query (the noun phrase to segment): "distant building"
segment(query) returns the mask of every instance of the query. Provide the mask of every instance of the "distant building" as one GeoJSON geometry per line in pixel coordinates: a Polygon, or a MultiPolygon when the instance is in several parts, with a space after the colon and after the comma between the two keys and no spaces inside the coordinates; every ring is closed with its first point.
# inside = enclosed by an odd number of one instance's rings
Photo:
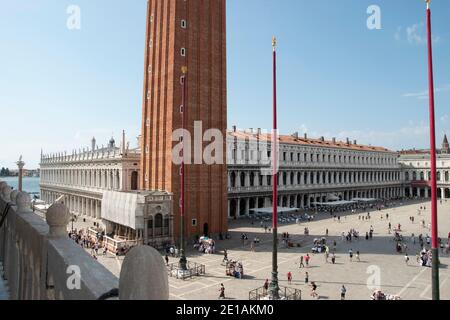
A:
{"type": "MultiPolygon", "coordinates": [[[[280,136],[279,149],[279,172],[278,176],[279,192],[278,202],[280,207],[293,208],[313,208],[315,203],[323,203],[340,200],[350,201],[356,198],[377,199],[392,199],[404,196],[404,183],[401,172],[401,168],[397,160],[399,154],[385,148],[362,145],[354,141],[338,141],[334,138],[329,141],[322,137],[318,139],[312,139],[305,136],[301,137],[296,133],[291,136],[280,136]]],[[[228,218],[236,218],[248,216],[256,209],[272,206],[272,176],[263,174],[268,165],[263,159],[271,159],[271,135],[262,134],[260,129],[242,132],[234,129],[228,133],[227,148],[228,158],[228,218]]]]}
{"type": "MultiPolygon", "coordinates": [[[[431,178],[431,167],[430,150],[408,150],[400,152],[399,162],[401,166],[403,175],[402,179],[406,182],[405,196],[410,197],[428,198],[431,197],[431,189],[429,185],[431,178]]],[[[442,146],[437,155],[437,181],[438,185],[437,194],[438,198],[445,199],[450,199],[450,153],[449,144],[446,134],[443,140],[442,146]]]]}
{"type": "Polygon", "coordinates": [[[126,239],[140,240],[148,242],[161,242],[170,240],[172,236],[172,195],[166,192],[139,192],[140,156],[140,149],[128,149],[124,136],[121,146],[117,147],[112,137],[107,146],[98,148],[94,137],[92,141],[91,148],[73,152],[69,155],[65,153],[50,155],[42,155],[40,164],[41,180],[41,199],[50,204],[57,200],[60,196],[65,196],[64,201],[70,210],[75,215],[93,222],[97,226],[102,226],[107,232],[126,239]],[[102,207],[113,208],[115,206],[123,209],[121,218],[104,209],[102,214],[102,207]],[[128,203],[120,203],[119,199],[127,199],[128,203]],[[102,203],[107,193],[107,203],[102,203]]]}

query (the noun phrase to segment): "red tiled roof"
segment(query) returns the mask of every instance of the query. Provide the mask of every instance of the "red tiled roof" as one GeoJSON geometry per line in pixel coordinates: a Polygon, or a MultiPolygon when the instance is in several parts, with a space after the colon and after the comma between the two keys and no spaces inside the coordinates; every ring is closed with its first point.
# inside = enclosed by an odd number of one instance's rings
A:
{"type": "MultiPolygon", "coordinates": [[[[320,139],[312,139],[308,138],[306,139],[299,137],[298,140],[295,136],[281,135],[280,134],[279,139],[280,143],[293,144],[297,145],[310,146],[321,147],[338,148],[357,151],[365,151],[388,152],[394,152],[382,147],[371,146],[356,144],[347,144],[346,142],[338,141],[334,142],[325,140],[324,142],[320,139]]],[[[244,140],[257,140],[259,135],[256,133],[248,133],[240,131],[232,132],[234,131],[229,131],[228,134],[229,136],[244,140]]],[[[259,141],[271,141],[272,138],[270,134],[261,134],[259,137],[259,141]]]]}

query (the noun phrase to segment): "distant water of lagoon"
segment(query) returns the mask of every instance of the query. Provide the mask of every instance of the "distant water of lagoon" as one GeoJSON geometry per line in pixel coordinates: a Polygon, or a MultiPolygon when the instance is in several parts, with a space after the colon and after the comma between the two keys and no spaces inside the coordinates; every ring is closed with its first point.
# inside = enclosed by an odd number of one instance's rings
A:
{"type": "MultiPolygon", "coordinates": [[[[23,190],[29,193],[40,193],[40,178],[38,177],[24,177],[23,180],[23,190]]],[[[0,181],[4,181],[15,190],[17,189],[18,185],[18,177],[0,177],[0,181]]]]}

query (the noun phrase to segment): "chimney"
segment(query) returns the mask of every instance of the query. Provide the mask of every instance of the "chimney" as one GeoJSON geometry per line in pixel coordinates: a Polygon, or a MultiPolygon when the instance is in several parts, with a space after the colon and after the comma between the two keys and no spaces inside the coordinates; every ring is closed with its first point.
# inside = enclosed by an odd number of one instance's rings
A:
{"type": "Polygon", "coordinates": [[[261,135],[261,128],[258,128],[257,130],[257,134],[260,135],[261,135]]]}
{"type": "Polygon", "coordinates": [[[237,130],[237,127],[236,126],[232,126],[232,130],[235,134],[237,130]]]}
{"type": "Polygon", "coordinates": [[[304,139],[307,140],[308,138],[308,136],[306,132],[304,135],[304,139]]]}
{"type": "Polygon", "coordinates": [[[357,145],[357,140],[354,140],[354,145],[357,145]]]}
{"type": "Polygon", "coordinates": [[[333,144],[336,144],[336,139],[334,136],[332,139],[333,144]]]}
{"type": "Polygon", "coordinates": [[[253,134],[253,128],[248,129],[250,130],[250,134],[253,134]]]}
{"type": "Polygon", "coordinates": [[[346,140],[347,145],[350,145],[350,140],[348,137],[346,140]]]}
{"type": "Polygon", "coordinates": [[[325,140],[324,136],[323,136],[319,139],[323,142],[325,141],[325,140]]]}
{"type": "Polygon", "coordinates": [[[299,136],[298,132],[296,132],[292,134],[292,136],[296,142],[299,138],[299,136]]]}

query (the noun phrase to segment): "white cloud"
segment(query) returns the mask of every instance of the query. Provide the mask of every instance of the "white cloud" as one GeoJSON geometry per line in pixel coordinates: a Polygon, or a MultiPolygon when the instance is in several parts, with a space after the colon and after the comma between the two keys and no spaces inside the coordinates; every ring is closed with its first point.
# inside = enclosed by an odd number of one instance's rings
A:
{"type": "MultiPolygon", "coordinates": [[[[394,37],[396,41],[402,41],[405,39],[409,44],[418,45],[425,45],[427,42],[426,30],[425,26],[423,22],[414,24],[404,29],[402,26],[397,27],[394,37]],[[404,34],[405,38],[403,38],[404,34]]],[[[442,37],[434,35],[431,40],[436,44],[440,42],[441,38],[442,37]]]]}
{"type": "MultiPolygon", "coordinates": [[[[412,92],[403,94],[402,96],[406,98],[429,99],[429,91],[427,90],[422,90],[424,91],[416,92],[412,92]]],[[[450,92],[450,84],[448,84],[443,86],[435,88],[435,94],[441,93],[450,92]]]]}

